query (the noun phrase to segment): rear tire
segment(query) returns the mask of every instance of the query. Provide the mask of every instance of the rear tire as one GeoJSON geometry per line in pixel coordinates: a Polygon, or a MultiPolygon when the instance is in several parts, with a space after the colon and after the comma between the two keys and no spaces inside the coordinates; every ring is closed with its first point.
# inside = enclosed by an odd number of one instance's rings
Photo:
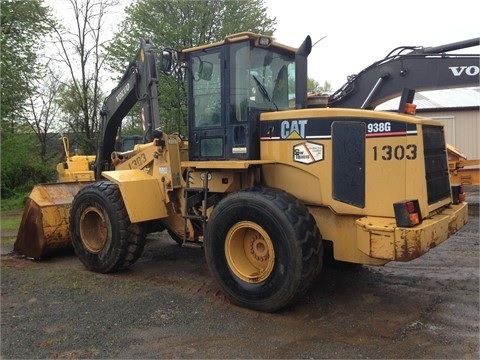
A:
{"type": "Polygon", "coordinates": [[[318,274],[322,266],[323,248],[320,234],[315,222],[305,206],[297,199],[281,190],[266,188],[256,188],[231,194],[222,200],[214,209],[206,228],[204,242],[207,264],[214,278],[229,300],[239,306],[267,312],[274,312],[294,302],[301,296],[318,274]]]}
{"type": "Polygon", "coordinates": [[[142,254],[146,238],[141,226],[130,222],[118,185],[109,181],[100,181],[81,189],[74,198],[70,215],[70,235],[75,252],[82,263],[90,270],[101,273],[107,273],[125,269],[136,261],[142,254]]]}

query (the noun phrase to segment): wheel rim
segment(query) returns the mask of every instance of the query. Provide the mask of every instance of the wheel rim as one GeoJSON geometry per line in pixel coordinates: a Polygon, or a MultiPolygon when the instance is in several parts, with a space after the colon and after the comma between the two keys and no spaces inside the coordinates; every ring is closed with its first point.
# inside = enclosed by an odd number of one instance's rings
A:
{"type": "Polygon", "coordinates": [[[274,249],[272,241],[269,235],[258,224],[248,221],[244,221],[236,224],[230,229],[226,237],[225,249],[225,253],[228,265],[235,275],[244,281],[251,283],[260,283],[269,277],[273,270],[275,257],[274,249]]]}
{"type": "Polygon", "coordinates": [[[107,222],[103,213],[98,209],[96,207],[90,206],[83,211],[80,220],[80,234],[82,242],[87,249],[91,252],[96,253],[100,252],[104,247],[107,242],[108,236],[107,222]]]}

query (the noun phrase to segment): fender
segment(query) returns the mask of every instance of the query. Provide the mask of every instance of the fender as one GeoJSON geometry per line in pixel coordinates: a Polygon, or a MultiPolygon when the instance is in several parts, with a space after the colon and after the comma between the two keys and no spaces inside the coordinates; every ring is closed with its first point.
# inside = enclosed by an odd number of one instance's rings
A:
{"type": "Polygon", "coordinates": [[[134,223],[164,218],[168,216],[165,200],[158,180],[152,176],[141,170],[136,169],[131,170],[109,171],[101,172],[104,177],[118,185],[128,214],[131,222],[134,223]]]}

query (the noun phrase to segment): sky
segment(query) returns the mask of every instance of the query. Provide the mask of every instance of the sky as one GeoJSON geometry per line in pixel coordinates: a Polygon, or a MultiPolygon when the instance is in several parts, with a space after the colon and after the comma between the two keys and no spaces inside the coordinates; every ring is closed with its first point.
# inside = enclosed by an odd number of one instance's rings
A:
{"type": "MultiPolygon", "coordinates": [[[[313,48],[308,61],[308,76],[323,85],[325,81],[329,82],[334,91],[346,83],[348,75],[356,74],[373,63],[383,58],[393,49],[400,46],[437,46],[480,37],[480,1],[476,0],[437,1],[431,0],[404,0],[400,1],[376,0],[264,0],[268,16],[277,20],[274,36],[278,42],[297,48],[309,34],[312,38],[313,48]]],[[[120,5],[115,16],[115,21],[106,31],[116,30],[116,26],[123,15],[123,8],[133,0],[119,0],[120,5]]],[[[64,12],[68,2],[64,0],[45,0],[58,14],[64,12]]],[[[462,51],[470,53],[480,53],[480,46],[462,51]]]]}
{"type": "MultiPolygon", "coordinates": [[[[376,0],[346,0],[342,1],[298,0],[265,0],[268,17],[276,17],[276,29],[274,36],[278,42],[298,48],[307,35],[311,36],[313,44],[325,37],[313,47],[308,59],[308,76],[323,85],[325,81],[329,82],[334,90],[340,88],[347,80],[347,76],[356,74],[376,61],[382,59],[393,49],[400,46],[437,46],[480,37],[480,1],[476,0],[437,1],[429,0],[404,0],[400,1],[376,0]]],[[[479,46],[462,52],[479,53],[479,46]]]]}

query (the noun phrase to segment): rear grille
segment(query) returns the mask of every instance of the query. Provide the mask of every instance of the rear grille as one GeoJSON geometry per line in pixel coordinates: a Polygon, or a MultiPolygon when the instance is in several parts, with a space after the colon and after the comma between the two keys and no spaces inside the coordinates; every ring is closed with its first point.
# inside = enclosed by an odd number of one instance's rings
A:
{"type": "Polygon", "coordinates": [[[450,197],[450,189],[448,165],[446,148],[443,127],[437,126],[423,126],[424,153],[428,199],[428,203],[431,204],[450,197]]]}

